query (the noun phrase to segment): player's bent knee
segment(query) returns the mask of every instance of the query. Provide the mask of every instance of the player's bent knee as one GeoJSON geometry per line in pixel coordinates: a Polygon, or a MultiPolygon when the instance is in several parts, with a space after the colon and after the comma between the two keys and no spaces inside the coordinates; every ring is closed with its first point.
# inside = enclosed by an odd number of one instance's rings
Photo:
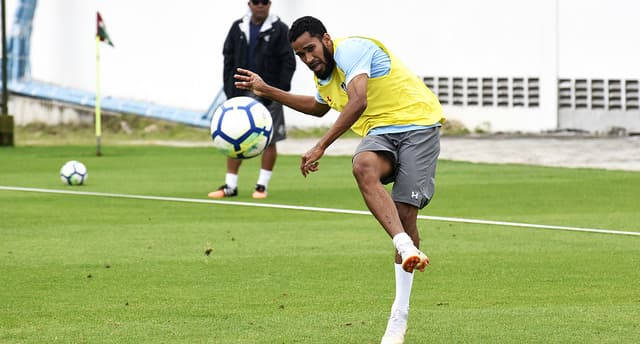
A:
{"type": "Polygon", "coordinates": [[[374,152],[363,152],[356,155],[353,160],[352,167],[352,172],[355,178],[359,181],[371,180],[377,182],[383,177],[391,173],[392,173],[392,168],[389,163],[374,152]]]}

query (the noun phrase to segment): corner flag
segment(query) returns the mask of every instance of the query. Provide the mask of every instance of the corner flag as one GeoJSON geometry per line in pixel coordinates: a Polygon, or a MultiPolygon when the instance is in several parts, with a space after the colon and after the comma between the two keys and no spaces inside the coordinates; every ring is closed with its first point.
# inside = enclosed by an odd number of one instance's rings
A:
{"type": "Polygon", "coordinates": [[[100,41],[105,42],[110,45],[114,46],[106,30],[106,26],[99,12],[97,12],[97,28],[96,35],[99,39],[100,41]]]}
{"type": "Polygon", "coordinates": [[[114,46],[106,31],[106,27],[99,12],[97,12],[97,16],[96,45],[96,83],[95,106],[95,123],[96,145],[96,155],[101,157],[101,107],[100,103],[101,99],[100,94],[100,42],[105,42],[113,47],[114,46]]]}

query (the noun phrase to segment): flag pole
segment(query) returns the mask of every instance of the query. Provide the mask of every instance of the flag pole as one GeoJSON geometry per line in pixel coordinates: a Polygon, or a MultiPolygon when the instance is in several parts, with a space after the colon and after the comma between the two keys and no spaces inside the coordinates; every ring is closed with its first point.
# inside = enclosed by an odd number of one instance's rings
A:
{"type": "Polygon", "coordinates": [[[96,36],[96,82],[95,105],[95,124],[96,146],[96,156],[102,156],[101,149],[101,106],[100,102],[101,98],[100,93],[100,50],[99,46],[101,41],[99,36],[96,36]]]}
{"type": "Polygon", "coordinates": [[[113,47],[113,44],[106,31],[106,28],[99,12],[96,12],[96,18],[97,22],[96,29],[96,82],[95,105],[95,124],[96,146],[96,155],[101,157],[101,111],[100,80],[100,43],[104,41],[113,47]]]}

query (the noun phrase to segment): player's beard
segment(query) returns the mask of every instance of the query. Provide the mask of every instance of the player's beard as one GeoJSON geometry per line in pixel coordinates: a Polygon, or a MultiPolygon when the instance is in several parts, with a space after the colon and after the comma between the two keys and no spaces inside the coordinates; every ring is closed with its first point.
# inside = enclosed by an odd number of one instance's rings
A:
{"type": "Polygon", "coordinates": [[[323,44],[323,52],[325,63],[325,69],[321,72],[319,72],[315,73],[318,79],[325,80],[329,78],[336,64],[332,54],[330,52],[323,44]]]}

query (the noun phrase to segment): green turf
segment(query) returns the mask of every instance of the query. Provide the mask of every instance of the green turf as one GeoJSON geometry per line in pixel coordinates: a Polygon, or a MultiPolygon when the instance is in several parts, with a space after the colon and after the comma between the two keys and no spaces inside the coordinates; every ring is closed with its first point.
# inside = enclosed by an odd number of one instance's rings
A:
{"type": "MultiPolygon", "coordinates": [[[[0,343],[378,343],[383,332],[393,296],[392,244],[371,216],[225,205],[39,193],[0,190],[0,343]]],[[[635,343],[640,336],[640,237],[420,220],[424,247],[434,262],[427,272],[415,275],[408,343],[635,343]]],[[[427,215],[631,231],[640,232],[639,173],[507,165],[439,162],[436,199],[420,214],[427,215]]],[[[0,185],[23,187],[205,199],[206,193],[221,184],[224,174],[224,159],[209,148],[129,147],[104,147],[104,156],[96,157],[92,146],[0,148],[0,185]],[[64,161],[77,158],[89,166],[88,184],[76,188],[62,185],[56,174],[64,161]]],[[[305,179],[299,174],[298,156],[280,156],[266,203],[365,210],[351,174],[349,157],[324,157],[319,172],[305,179]]],[[[238,201],[253,202],[249,195],[257,177],[258,160],[248,160],[242,168],[238,201]]]]}

